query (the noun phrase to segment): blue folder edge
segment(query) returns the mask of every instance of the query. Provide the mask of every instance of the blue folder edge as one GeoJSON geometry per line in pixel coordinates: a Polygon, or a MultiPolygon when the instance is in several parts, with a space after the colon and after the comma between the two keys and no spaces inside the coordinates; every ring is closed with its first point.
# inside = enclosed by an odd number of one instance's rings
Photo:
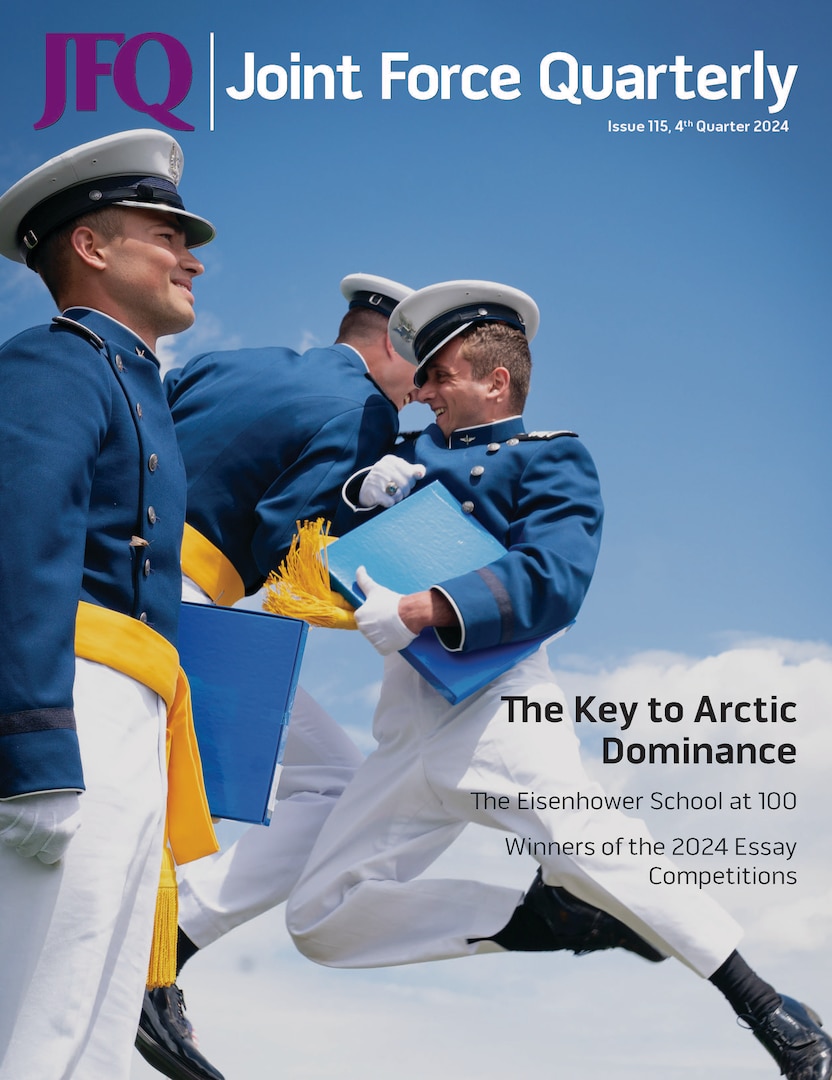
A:
{"type": "Polygon", "coordinates": [[[574,623],[570,624],[554,634],[503,645],[499,645],[467,653],[447,651],[442,645],[432,628],[425,629],[401,654],[433,688],[452,704],[458,704],[522,660],[536,652],[542,645],[563,635],[574,623]]]}
{"type": "MultiPolygon", "coordinates": [[[[425,589],[439,582],[489,564],[505,554],[506,548],[477,521],[462,511],[459,502],[436,480],[327,546],[327,557],[332,587],[357,607],[365,599],[355,580],[355,571],[362,563],[374,580],[399,592],[408,593],[425,589]]],[[[566,632],[574,622],[548,635],[465,653],[446,650],[430,627],[400,653],[450,704],[459,703],[550,641],[566,632]]]]}
{"type": "Polygon", "coordinates": [[[257,824],[268,824],[272,814],[287,731],[309,624],[299,620],[244,609],[226,608],[184,602],[181,609],[178,645],[181,663],[190,683],[195,725],[209,805],[213,816],[257,824]]]}

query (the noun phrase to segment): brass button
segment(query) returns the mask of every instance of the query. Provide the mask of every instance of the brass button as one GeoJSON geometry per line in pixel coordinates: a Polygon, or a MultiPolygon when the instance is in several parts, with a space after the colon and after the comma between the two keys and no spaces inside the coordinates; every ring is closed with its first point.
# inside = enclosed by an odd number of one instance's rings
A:
{"type": "Polygon", "coordinates": [[[115,363],[117,368],[119,372],[123,372],[124,368],[124,364],[121,356],[117,354],[115,358],[115,363]]]}
{"type": "Polygon", "coordinates": [[[150,472],[155,472],[158,466],[158,457],[156,453],[152,453],[149,457],[148,462],[148,468],[150,472]]]}
{"type": "Polygon", "coordinates": [[[146,623],[148,622],[148,616],[146,612],[142,612],[139,617],[139,621],[146,623]]]}
{"type": "Polygon", "coordinates": [[[493,442],[488,444],[487,451],[492,452],[497,452],[500,448],[500,443],[493,442]]]}
{"type": "Polygon", "coordinates": [[[149,576],[151,572],[151,564],[150,559],[146,559],[144,563],[143,568],[143,572],[145,577],[149,576]]]}
{"type": "Polygon", "coordinates": [[[470,472],[470,477],[478,477],[484,474],[485,468],[481,465],[477,465],[472,468],[470,472]]]}
{"type": "Polygon", "coordinates": [[[157,515],[154,506],[149,506],[147,510],[147,516],[148,520],[151,525],[155,524],[157,519],[157,515]]]}
{"type": "Polygon", "coordinates": [[[465,514],[469,514],[473,512],[474,508],[474,503],[470,501],[466,501],[461,504],[461,508],[465,514]]]}
{"type": "Polygon", "coordinates": [[[514,446],[519,444],[519,439],[515,438],[508,439],[506,445],[510,446],[514,446]]]}
{"type": "Polygon", "coordinates": [[[136,406],[136,412],[138,417],[141,418],[143,414],[141,403],[137,403],[136,406]]]}

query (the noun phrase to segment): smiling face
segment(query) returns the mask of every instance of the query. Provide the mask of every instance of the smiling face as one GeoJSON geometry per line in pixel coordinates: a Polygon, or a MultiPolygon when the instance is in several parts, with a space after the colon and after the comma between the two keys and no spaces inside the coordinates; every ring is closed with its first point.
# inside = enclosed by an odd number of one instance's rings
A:
{"type": "Polygon", "coordinates": [[[73,235],[73,246],[82,248],[86,264],[95,269],[93,289],[97,295],[87,297],[80,302],[96,307],[130,328],[154,350],[159,336],[182,332],[194,322],[193,278],[203,272],[204,267],[185,245],[184,233],[173,214],[132,208],[123,210],[118,234],[108,238],[96,232],[93,222],[78,229],[73,235]]]}
{"type": "Polygon", "coordinates": [[[455,338],[440,350],[427,366],[424,383],[413,395],[413,399],[425,403],[433,410],[436,423],[447,438],[455,431],[496,421],[513,414],[509,404],[509,374],[505,368],[497,367],[481,378],[474,378],[471,362],[462,355],[465,343],[462,338],[455,338]]]}

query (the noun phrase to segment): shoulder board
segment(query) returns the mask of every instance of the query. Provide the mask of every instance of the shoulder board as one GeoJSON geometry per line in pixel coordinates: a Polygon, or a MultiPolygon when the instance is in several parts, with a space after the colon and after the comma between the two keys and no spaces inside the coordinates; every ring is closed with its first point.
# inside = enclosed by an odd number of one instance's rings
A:
{"type": "Polygon", "coordinates": [[[560,437],[578,437],[576,432],[568,430],[559,430],[557,431],[536,431],[520,434],[515,437],[520,441],[532,441],[551,440],[560,437]]]}
{"type": "Polygon", "coordinates": [[[81,323],[63,316],[54,316],[52,322],[61,328],[66,329],[84,338],[99,350],[103,350],[105,346],[104,341],[92,331],[81,323]]]}

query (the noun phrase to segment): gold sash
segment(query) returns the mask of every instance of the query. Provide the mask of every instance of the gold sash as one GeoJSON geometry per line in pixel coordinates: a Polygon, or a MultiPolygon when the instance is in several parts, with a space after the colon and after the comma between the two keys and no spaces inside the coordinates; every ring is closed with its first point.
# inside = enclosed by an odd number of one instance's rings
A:
{"type": "Polygon", "coordinates": [[[245,595],[244,583],[233,565],[217,547],[194,528],[186,523],[184,531],[181,553],[182,572],[196,583],[211,599],[217,605],[230,607],[245,595]]]}
{"type": "Polygon", "coordinates": [[[174,861],[184,863],[219,850],[208,806],[192,715],[190,689],[174,646],[145,623],[111,610],[82,601],[78,605],[75,639],[76,656],[102,664],[122,673],[153,690],[165,701],[167,708],[166,752],[168,768],[168,789],[165,840],[148,986],[170,985],[175,980],[177,915],[174,861]]]}

